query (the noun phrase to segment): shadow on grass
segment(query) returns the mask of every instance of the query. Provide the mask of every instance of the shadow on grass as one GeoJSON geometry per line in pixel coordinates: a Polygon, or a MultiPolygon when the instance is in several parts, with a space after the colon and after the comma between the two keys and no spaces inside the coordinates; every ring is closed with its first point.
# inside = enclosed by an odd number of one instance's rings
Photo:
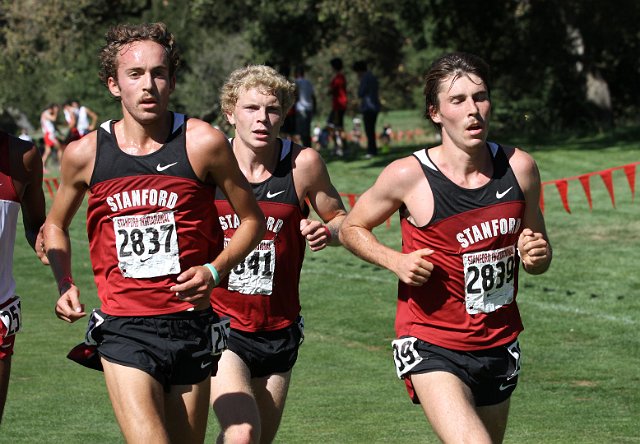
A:
{"type": "Polygon", "coordinates": [[[503,131],[493,133],[490,139],[500,142],[524,147],[528,151],[533,151],[574,150],[578,151],[601,150],[610,148],[623,149],[637,149],[640,136],[640,126],[624,126],[605,131],[587,134],[578,132],[559,132],[555,133],[531,135],[513,134],[503,131]]]}

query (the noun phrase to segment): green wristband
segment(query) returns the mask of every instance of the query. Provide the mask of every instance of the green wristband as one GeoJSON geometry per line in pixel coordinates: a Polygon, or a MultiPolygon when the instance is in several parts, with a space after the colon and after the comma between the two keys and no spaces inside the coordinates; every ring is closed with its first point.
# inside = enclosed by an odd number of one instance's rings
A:
{"type": "Polygon", "coordinates": [[[204,263],[204,267],[208,268],[211,273],[212,277],[213,277],[215,286],[218,286],[220,282],[220,278],[219,274],[217,270],[213,265],[209,263],[204,263]]]}

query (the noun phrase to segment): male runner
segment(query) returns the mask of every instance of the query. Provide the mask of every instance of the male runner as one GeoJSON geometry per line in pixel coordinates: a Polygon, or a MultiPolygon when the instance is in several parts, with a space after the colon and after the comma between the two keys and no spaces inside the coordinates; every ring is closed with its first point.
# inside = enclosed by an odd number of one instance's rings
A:
{"type": "MultiPolygon", "coordinates": [[[[272,442],[277,432],[284,408],[292,371],[303,336],[303,325],[300,313],[299,282],[306,241],[314,252],[328,245],[339,245],[338,228],[346,213],[339,195],[333,186],[322,158],[313,148],[307,148],[277,137],[284,118],[294,101],[295,86],[269,66],[255,65],[233,71],[222,88],[221,105],[229,121],[235,128],[235,136],[232,141],[233,150],[241,169],[248,180],[267,220],[267,230],[261,242],[229,275],[229,279],[212,292],[212,305],[220,315],[230,317],[231,331],[227,350],[222,354],[217,375],[213,377],[211,400],[222,429],[219,439],[224,442],[272,442]],[[323,221],[310,220],[307,201],[323,221]]],[[[234,236],[238,221],[235,210],[222,194],[218,192],[216,199],[219,221],[227,239],[234,236]]]]}
{"type": "Polygon", "coordinates": [[[87,228],[91,258],[101,308],[92,314],[86,340],[96,344],[113,408],[126,441],[144,443],[203,442],[206,430],[210,377],[217,367],[216,345],[211,335],[219,319],[210,306],[210,290],[251,251],[264,233],[264,218],[223,134],[204,122],[168,110],[169,98],[175,87],[179,57],[173,36],[162,23],[138,25],[118,25],[108,31],[101,55],[100,76],[112,95],[121,102],[122,120],[106,121],[95,131],[70,144],[62,163],[61,183],[45,225],[45,246],[60,292],[55,314],[61,319],[72,323],[85,315],[78,288],[72,281],[68,227],[88,190],[87,228]],[[224,251],[214,203],[216,189],[222,190],[236,210],[239,221],[235,234],[224,251]]]}
{"type": "Polygon", "coordinates": [[[398,376],[404,379],[413,402],[420,403],[433,428],[443,442],[500,443],[503,439],[507,422],[510,397],[517,384],[520,367],[518,336],[523,328],[516,301],[519,263],[530,274],[544,273],[550,265],[552,255],[539,205],[540,179],[537,167],[531,156],[522,150],[487,141],[491,108],[488,65],[474,55],[455,53],[443,56],[434,62],[426,77],[426,115],[441,132],[442,143],[391,163],[381,174],[373,186],[362,195],[342,225],[340,236],[345,246],[363,259],[393,271],[400,280],[395,324],[397,339],[392,343],[398,376]],[[398,210],[401,217],[402,253],[380,243],[371,231],[398,210]]]}

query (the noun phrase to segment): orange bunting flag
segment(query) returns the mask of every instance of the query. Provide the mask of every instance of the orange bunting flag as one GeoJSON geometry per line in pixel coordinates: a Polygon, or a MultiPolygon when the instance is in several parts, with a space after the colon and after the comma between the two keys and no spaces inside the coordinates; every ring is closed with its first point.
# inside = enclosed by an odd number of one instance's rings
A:
{"type": "Polygon", "coordinates": [[[560,195],[563,206],[568,213],[571,213],[568,202],[568,181],[579,179],[591,210],[593,208],[593,204],[590,185],[590,177],[596,174],[600,176],[607,190],[614,208],[616,207],[615,200],[615,196],[612,173],[617,170],[624,170],[631,191],[632,201],[635,196],[635,178],[637,167],[640,162],[633,163],[596,172],[587,173],[579,176],[570,177],[562,179],[543,182],[542,185],[540,200],[540,208],[544,212],[543,191],[545,185],[556,185],[560,195]]]}
{"type": "Polygon", "coordinates": [[[623,167],[631,190],[632,200],[633,202],[635,195],[635,182],[636,168],[636,164],[629,164],[631,165],[626,165],[623,167]]]}
{"type": "Polygon", "coordinates": [[[592,209],[592,199],[591,195],[589,179],[590,179],[590,175],[584,175],[579,177],[581,184],[586,195],[590,210],[592,209]]]}
{"type": "Polygon", "coordinates": [[[615,199],[613,186],[612,175],[612,169],[611,169],[603,171],[599,173],[607,189],[611,199],[613,207],[615,208],[615,199]]]}
{"type": "Polygon", "coordinates": [[[568,213],[571,213],[568,202],[568,181],[565,179],[560,179],[562,180],[557,180],[555,183],[559,193],[563,206],[568,213]]]}

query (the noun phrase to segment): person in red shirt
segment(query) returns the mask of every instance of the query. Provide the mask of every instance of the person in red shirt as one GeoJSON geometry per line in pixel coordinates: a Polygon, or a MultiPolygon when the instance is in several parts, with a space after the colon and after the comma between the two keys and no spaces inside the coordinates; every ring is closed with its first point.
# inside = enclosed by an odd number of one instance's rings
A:
{"type": "Polygon", "coordinates": [[[331,103],[332,107],[328,119],[328,125],[332,132],[331,137],[334,142],[334,151],[336,155],[341,156],[344,154],[344,145],[345,141],[344,126],[344,117],[348,102],[347,95],[347,85],[346,78],[343,73],[343,60],[337,57],[330,60],[330,64],[334,71],[334,74],[330,82],[329,89],[329,93],[331,97],[331,103]]]}
{"type": "Polygon", "coordinates": [[[436,59],[425,77],[426,114],[443,137],[440,145],[416,151],[413,155],[395,161],[385,168],[372,187],[361,196],[343,223],[340,236],[346,248],[365,260],[394,272],[399,280],[395,328],[397,337],[392,343],[397,373],[405,382],[412,400],[421,405],[430,424],[443,442],[499,443],[504,439],[511,394],[517,386],[521,354],[517,338],[523,328],[516,302],[520,262],[527,273],[540,274],[549,269],[552,253],[539,205],[540,177],[535,161],[523,150],[487,141],[491,108],[488,65],[479,57],[463,53],[451,53],[436,59]],[[398,210],[401,218],[402,251],[397,251],[379,242],[371,230],[389,217],[398,210]]]}

